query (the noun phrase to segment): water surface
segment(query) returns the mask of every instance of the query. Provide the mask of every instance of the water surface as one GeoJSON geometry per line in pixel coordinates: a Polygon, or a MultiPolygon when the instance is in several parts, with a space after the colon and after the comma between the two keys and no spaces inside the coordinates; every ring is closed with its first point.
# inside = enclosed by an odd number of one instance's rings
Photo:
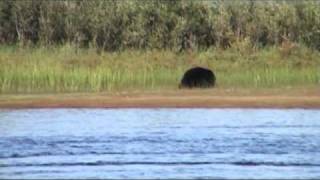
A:
{"type": "Polygon", "coordinates": [[[312,110],[294,109],[288,110],[254,109],[108,109],[28,109],[26,110],[0,110],[0,178],[100,178],[128,178],[132,179],[151,178],[280,178],[286,179],[295,178],[320,178],[320,110],[312,110]]]}

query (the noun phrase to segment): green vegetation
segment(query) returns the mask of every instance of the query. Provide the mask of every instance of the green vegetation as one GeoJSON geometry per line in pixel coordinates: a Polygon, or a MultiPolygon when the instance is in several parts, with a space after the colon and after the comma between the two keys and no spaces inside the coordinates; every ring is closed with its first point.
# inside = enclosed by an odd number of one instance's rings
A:
{"type": "Polygon", "coordinates": [[[136,0],[102,0],[52,1],[30,0],[20,1],[0,1],[0,44],[17,43],[23,46],[39,45],[40,46],[70,43],[79,48],[86,48],[91,47],[99,50],[118,51],[129,49],[168,49],[178,51],[190,48],[197,49],[206,49],[214,46],[225,48],[231,47],[235,43],[242,40],[248,40],[251,46],[260,48],[272,45],[280,45],[284,40],[303,44],[308,47],[320,50],[320,2],[315,0],[267,0],[243,0],[239,1],[221,0],[194,1],[190,0],[178,0],[174,1],[164,0],[150,0],[146,1],[136,0]]]}
{"type": "Polygon", "coordinates": [[[319,86],[320,82],[320,73],[319,69],[320,53],[317,51],[312,51],[307,48],[299,48],[289,53],[279,48],[269,48],[258,50],[252,50],[244,49],[245,52],[232,48],[224,50],[218,48],[199,52],[193,54],[183,53],[179,54],[168,51],[129,51],[110,53],[108,52],[99,54],[93,49],[88,49],[76,52],[76,49],[69,45],[49,48],[22,49],[15,47],[0,47],[0,89],[1,93],[30,93],[53,92],[88,92],[141,90],[164,89],[176,89],[184,71],[192,65],[208,66],[216,71],[218,88],[238,88],[307,87],[319,86]]]}
{"type": "Polygon", "coordinates": [[[175,1],[155,0],[146,1],[134,0],[125,0],[60,1],[25,0],[27,1],[0,1],[0,93],[80,92],[94,92],[124,90],[176,89],[184,71],[194,65],[208,66],[216,72],[218,88],[262,88],[285,87],[309,87],[320,86],[320,1],[255,1],[251,0],[243,1],[224,1],[220,0],[200,1],[179,0],[175,1]]]}

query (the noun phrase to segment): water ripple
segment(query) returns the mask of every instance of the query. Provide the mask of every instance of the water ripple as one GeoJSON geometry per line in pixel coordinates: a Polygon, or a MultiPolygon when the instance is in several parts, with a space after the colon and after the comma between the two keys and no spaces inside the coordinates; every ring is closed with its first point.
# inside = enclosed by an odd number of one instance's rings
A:
{"type": "Polygon", "coordinates": [[[126,178],[132,179],[151,178],[216,178],[248,179],[253,178],[264,179],[268,178],[277,179],[320,178],[320,110],[308,110],[228,109],[122,109],[115,110],[95,109],[72,110],[64,109],[46,109],[34,110],[18,110],[0,111],[1,118],[0,125],[0,178],[23,179],[66,178],[126,178]]]}

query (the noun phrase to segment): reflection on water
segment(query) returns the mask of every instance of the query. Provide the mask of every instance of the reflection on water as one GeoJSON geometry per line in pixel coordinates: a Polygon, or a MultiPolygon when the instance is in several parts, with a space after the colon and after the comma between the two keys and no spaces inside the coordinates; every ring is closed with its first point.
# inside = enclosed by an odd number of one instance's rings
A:
{"type": "Polygon", "coordinates": [[[0,178],[145,178],[287,178],[320,178],[320,111],[299,109],[285,110],[257,109],[111,109],[35,109],[33,110],[0,110],[0,178]]]}

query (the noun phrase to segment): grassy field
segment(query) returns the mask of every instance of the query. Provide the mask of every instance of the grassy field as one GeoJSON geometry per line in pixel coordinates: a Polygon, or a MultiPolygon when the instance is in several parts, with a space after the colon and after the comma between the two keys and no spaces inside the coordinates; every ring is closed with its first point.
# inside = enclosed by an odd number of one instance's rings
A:
{"type": "Polygon", "coordinates": [[[301,46],[289,47],[284,46],[259,49],[247,48],[242,44],[225,50],[218,48],[209,49],[205,51],[178,53],[167,50],[151,50],[147,51],[127,50],[122,52],[106,53],[98,53],[94,48],[84,49],[77,49],[71,45],[52,47],[19,48],[18,46],[0,46],[0,94],[33,93],[97,92],[107,92],[141,90],[171,90],[178,89],[179,82],[185,70],[193,66],[204,66],[213,69],[217,77],[217,87],[222,88],[273,88],[318,87],[320,83],[320,53],[301,46]]]}

